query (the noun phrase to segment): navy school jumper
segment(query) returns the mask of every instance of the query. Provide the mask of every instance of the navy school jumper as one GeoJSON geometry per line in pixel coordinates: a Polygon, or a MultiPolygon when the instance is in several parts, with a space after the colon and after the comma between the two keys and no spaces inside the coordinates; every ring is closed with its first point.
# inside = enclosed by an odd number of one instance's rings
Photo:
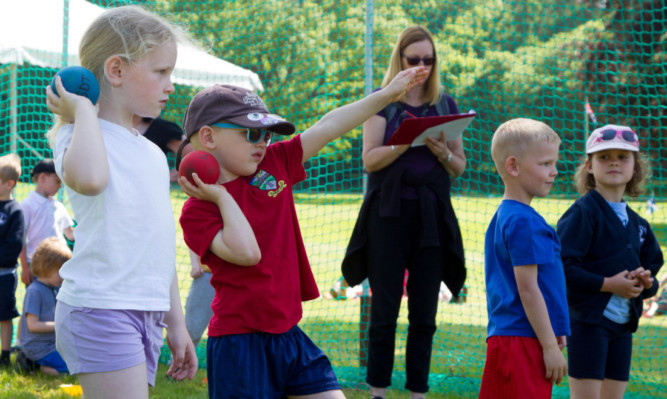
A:
{"type": "MultiPolygon", "coordinates": [[[[608,292],[600,292],[605,277],[611,277],[624,270],[632,271],[641,266],[650,271],[655,277],[663,264],[663,254],[648,222],[627,206],[628,222],[625,226],[605,199],[594,189],[575,201],[575,202],[563,215],[557,223],[557,233],[562,244],[561,253],[566,278],[567,296],[571,319],[583,323],[598,324],[612,295],[608,292]]],[[[631,316],[628,327],[631,332],[635,332],[642,312],[643,300],[656,294],[658,286],[657,279],[650,289],[646,289],[636,298],[631,299],[631,316]]]]}

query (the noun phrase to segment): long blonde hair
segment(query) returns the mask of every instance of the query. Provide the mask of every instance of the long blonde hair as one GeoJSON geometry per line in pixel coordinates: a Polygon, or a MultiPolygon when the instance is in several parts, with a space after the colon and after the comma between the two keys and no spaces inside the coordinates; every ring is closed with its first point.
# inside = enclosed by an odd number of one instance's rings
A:
{"type": "MultiPolygon", "coordinates": [[[[137,6],[124,6],[107,10],[94,20],[83,35],[79,48],[80,65],[92,71],[100,84],[100,96],[104,96],[105,91],[110,87],[104,73],[104,67],[106,62],[110,57],[119,56],[125,61],[131,64],[135,63],[165,43],[173,41],[178,42],[189,41],[184,30],[162,18],[137,6]]],[[[46,135],[52,148],[53,147],[56,133],[66,122],[56,115],[53,125],[46,135]]]]}
{"type": "Polygon", "coordinates": [[[428,40],[431,44],[433,48],[433,54],[435,61],[432,67],[431,73],[424,84],[424,90],[423,97],[425,101],[431,105],[435,105],[440,99],[442,90],[440,77],[439,60],[432,34],[427,28],[419,25],[406,28],[399,36],[390,58],[390,62],[382,83],[383,88],[387,86],[399,72],[403,70],[402,65],[402,58],[404,49],[414,43],[428,40]]]}

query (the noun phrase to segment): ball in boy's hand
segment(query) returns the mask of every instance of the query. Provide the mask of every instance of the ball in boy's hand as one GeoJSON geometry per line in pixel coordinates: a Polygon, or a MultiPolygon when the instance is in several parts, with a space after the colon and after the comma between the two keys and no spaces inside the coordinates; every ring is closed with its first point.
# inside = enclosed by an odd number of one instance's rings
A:
{"type": "Polygon", "coordinates": [[[50,82],[51,89],[57,96],[58,94],[55,84],[55,76],[60,76],[63,85],[68,92],[89,98],[93,105],[96,104],[99,97],[100,88],[96,76],[89,70],[80,66],[70,66],[64,68],[57,72],[50,82]]]}
{"type": "Polygon", "coordinates": [[[193,172],[197,174],[202,181],[207,184],[212,184],[217,182],[220,174],[220,168],[218,163],[214,156],[207,152],[199,150],[188,153],[182,160],[179,166],[179,172],[180,176],[185,176],[192,184],[196,184],[191,176],[193,172]]]}

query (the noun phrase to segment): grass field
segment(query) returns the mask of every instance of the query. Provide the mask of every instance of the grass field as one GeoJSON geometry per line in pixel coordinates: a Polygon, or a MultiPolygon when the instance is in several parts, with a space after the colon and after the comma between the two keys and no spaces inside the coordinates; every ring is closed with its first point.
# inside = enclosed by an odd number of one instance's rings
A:
{"type": "MultiPolygon", "coordinates": [[[[438,331],[434,340],[430,380],[431,390],[430,398],[476,398],[485,358],[486,312],[483,272],[483,243],[485,231],[500,198],[454,197],[454,204],[464,237],[468,274],[467,282],[468,296],[465,304],[452,304],[442,301],[438,313],[438,331]]],[[[365,369],[360,366],[360,321],[364,307],[359,299],[335,300],[321,298],[304,304],[304,316],[300,325],[329,356],[347,396],[351,398],[368,398],[368,392],[364,385],[365,369]]],[[[325,293],[340,276],[340,264],[361,203],[358,196],[319,195],[297,195],[297,207],[307,251],[321,292],[325,293]]],[[[667,335],[667,316],[641,320],[639,330],[634,336],[634,352],[631,379],[626,398],[646,398],[665,397],[664,378],[667,373],[665,355],[667,335]]],[[[76,383],[76,377],[54,378],[39,376],[20,376],[6,372],[0,372],[0,397],[33,398],[52,398],[69,397],[60,392],[58,386],[63,383],[76,383]]],[[[167,367],[161,366],[156,387],[151,390],[151,396],[158,398],[206,398],[205,372],[201,369],[193,381],[177,383],[163,378],[167,367]]],[[[393,383],[390,398],[407,397],[407,393],[401,390],[405,382],[404,370],[405,364],[404,354],[407,323],[407,312],[404,306],[401,310],[397,339],[393,383]]],[[[535,207],[552,226],[573,201],[562,199],[541,199],[534,202],[535,207]]],[[[663,247],[667,240],[665,229],[667,222],[666,204],[658,203],[659,211],[645,217],[642,203],[631,203],[631,207],[649,220],[663,247]]],[[[190,285],[188,254],[178,229],[178,268],[183,303],[190,285]]],[[[177,222],[184,197],[178,191],[174,191],[175,218],[177,222]]],[[[567,384],[554,388],[554,398],[568,398],[567,384]]],[[[17,294],[20,304],[23,296],[23,288],[19,287],[17,294]]]]}

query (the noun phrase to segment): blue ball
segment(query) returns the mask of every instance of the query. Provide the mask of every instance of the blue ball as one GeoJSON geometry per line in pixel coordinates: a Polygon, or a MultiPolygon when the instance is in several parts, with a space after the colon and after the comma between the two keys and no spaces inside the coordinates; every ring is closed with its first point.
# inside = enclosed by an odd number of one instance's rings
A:
{"type": "Polygon", "coordinates": [[[56,95],[58,94],[55,84],[55,77],[59,75],[65,88],[68,92],[89,98],[93,105],[96,104],[99,97],[100,88],[96,76],[89,70],[80,66],[70,66],[62,69],[56,73],[50,84],[51,88],[56,95]]]}

